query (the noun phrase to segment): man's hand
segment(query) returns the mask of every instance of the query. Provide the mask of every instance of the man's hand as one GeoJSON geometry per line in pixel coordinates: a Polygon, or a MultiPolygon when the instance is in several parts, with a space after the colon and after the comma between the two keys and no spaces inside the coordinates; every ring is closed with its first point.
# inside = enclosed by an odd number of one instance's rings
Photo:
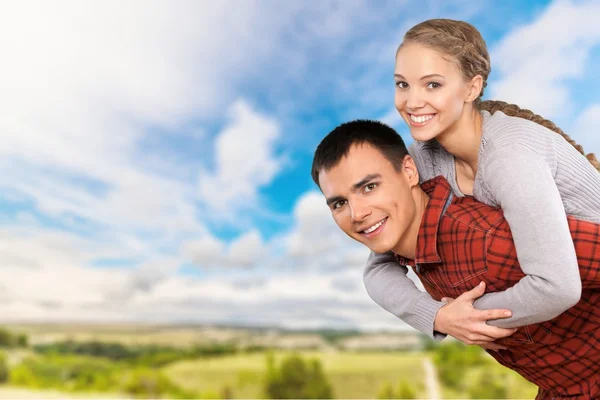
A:
{"type": "Polygon", "coordinates": [[[486,324],[487,320],[506,318],[510,317],[512,314],[510,310],[497,309],[487,310],[478,310],[473,307],[473,302],[485,293],[485,283],[481,282],[478,286],[455,299],[447,299],[447,304],[441,307],[436,316],[434,323],[434,329],[439,332],[450,335],[466,344],[473,345],[487,346],[491,349],[497,345],[488,346],[490,343],[497,339],[503,338],[511,335],[517,331],[517,329],[505,329],[492,326],[486,324]]]}

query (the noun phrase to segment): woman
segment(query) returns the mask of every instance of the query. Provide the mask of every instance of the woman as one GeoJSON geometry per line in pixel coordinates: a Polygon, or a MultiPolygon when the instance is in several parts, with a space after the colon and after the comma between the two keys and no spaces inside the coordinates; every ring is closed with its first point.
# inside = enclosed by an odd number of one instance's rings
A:
{"type": "Polygon", "coordinates": [[[581,294],[581,283],[574,247],[567,224],[566,214],[600,224],[600,182],[599,165],[594,155],[583,156],[583,149],[550,122],[526,110],[501,102],[480,102],[491,69],[486,44],[478,31],[468,23],[443,19],[424,21],[408,31],[396,54],[395,79],[396,83],[395,106],[409,128],[416,142],[409,148],[424,181],[443,174],[458,196],[469,195],[486,204],[502,207],[513,234],[520,265],[527,276],[512,288],[502,292],[485,294],[472,304],[473,300],[483,294],[483,288],[477,288],[448,303],[438,302],[417,289],[391,254],[371,254],[364,273],[364,282],[370,296],[381,306],[419,330],[438,339],[447,333],[469,344],[478,344],[494,349],[493,340],[512,334],[514,328],[552,319],[578,302],[581,294]],[[481,310],[496,310],[494,318],[499,318],[501,308],[512,311],[512,318],[490,320],[490,313],[481,310]]]}

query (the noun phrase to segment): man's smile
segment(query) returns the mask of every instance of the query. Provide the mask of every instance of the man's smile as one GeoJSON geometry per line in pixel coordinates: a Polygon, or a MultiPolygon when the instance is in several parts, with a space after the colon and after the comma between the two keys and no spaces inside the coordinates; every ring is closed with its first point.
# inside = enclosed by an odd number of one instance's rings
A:
{"type": "Polygon", "coordinates": [[[374,237],[382,231],[384,227],[388,217],[385,217],[385,218],[379,221],[373,225],[368,227],[365,229],[359,231],[359,234],[360,233],[368,238],[374,237]]]}

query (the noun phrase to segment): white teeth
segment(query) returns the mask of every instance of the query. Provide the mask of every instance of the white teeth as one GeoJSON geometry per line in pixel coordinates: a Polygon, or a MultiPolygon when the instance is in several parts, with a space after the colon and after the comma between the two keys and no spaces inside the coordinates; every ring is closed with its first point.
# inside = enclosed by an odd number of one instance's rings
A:
{"type": "Polygon", "coordinates": [[[383,224],[384,220],[381,221],[369,228],[364,230],[365,233],[370,233],[377,229],[379,227],[383,224]]]}
{"type": "Polygon", "coordinates": [[[434,117],[434,114],[427,115],[423,116],[416,116],[411,114],[410,117],[413,122],[418,123],[422,123],[426,122],[430,120],[434,117]]]}

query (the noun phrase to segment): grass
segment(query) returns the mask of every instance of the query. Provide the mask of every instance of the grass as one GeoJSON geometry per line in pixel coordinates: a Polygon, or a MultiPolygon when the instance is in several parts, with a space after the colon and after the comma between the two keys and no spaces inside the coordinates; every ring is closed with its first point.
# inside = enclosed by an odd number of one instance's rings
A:
{"type": "MultiPolygon", "coordinates": [[[[389,383],[396,387],[400,379],[406,380],[419,389],[423,387],[424,372],[422,366],[424,354],[420,353],[382,352],[358,353],[318,352],[300,352],[304,358],[320,358],[324,371],[330,380],[336,398],[375,398],[382,385],[389,383]]],[[[220,358],[179,362],[166,368],[165,372],[172,381],[184,388],[204,393],[220,394],[227,386],[236,398],[263,398],[262,382],[266,367],[265,353],[228,356],[220,358]]],[[[275,352],[276,363],[289,352],[275,352]]]]}

